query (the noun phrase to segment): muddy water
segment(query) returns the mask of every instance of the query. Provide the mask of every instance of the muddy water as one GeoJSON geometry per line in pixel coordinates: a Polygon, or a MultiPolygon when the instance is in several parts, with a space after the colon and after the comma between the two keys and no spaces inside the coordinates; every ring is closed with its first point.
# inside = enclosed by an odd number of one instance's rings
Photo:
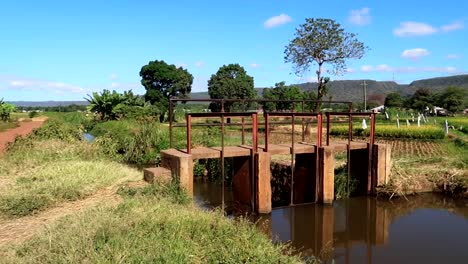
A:
{"type": "MultiPolygon", "coordinates": [[[[276,242],[288,242],[305,258],[312,255],[319,256],[328,263],[397,263],[468,263],[468,200],[454,200],[434,194],[425,194],[403,199],[393,199],[391,200],[361,197],[338,201],[333,206],[311,205],[277,208],[269,215],[263,216],[257,220],[258,226],[276,242]]],[[[208,207],[218,206],[221,202],[219,185],[208,183],[195,183],[195,196],[198,203],[203,206],[208,207]]],[[[232,196],[228,189],[225,196],[232,201],[232,196]]]]}

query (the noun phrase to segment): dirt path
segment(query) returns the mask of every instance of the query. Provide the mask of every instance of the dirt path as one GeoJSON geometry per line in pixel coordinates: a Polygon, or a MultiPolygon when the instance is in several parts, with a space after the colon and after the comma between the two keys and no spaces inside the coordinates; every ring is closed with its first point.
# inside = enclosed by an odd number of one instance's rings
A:
{"type": "Polygon", "coordinates": [[[121,198],[116,192],[117,186],[112,186],[100,190],[91,196],[82,200],[66,203],[34,215],[15,219],[8,219],[0,220],[0,248],[7,245],[19,244],[29,239],[42,230],[53,223],[60,218],[83,210],[97,205],[100,203],[104,203],[108,206],[112,206],[121,202],[121,198]]]}
{"type": "Polygon", "coordinates": [[[47,119],[47,117],[37,117],[28,122],[20,122],[20,124],[18,127],[1,132],[0,133],[0,156],[3,155],[8,143],[13,142],[14,142],[15,138],[19,136],[25,136],[31,133],[35,129],[39,128],[47,119]]]}

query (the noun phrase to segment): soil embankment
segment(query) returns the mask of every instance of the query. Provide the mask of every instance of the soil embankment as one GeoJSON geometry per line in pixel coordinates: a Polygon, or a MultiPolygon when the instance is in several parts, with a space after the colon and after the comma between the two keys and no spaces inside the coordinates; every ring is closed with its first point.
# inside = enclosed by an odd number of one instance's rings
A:
{"type": "Polygon", "coordinates": [[[16,137],[21,136],[25,136],[31,133],[36,129],[40,127],[48,118],[46,117],[35,117],[37,118],[32,118],[32,120],[27,122],[20,122],[19,126],[15,128],[0,132],[0,157],[4,152],[8,144],[15,141],[16,137]]]}

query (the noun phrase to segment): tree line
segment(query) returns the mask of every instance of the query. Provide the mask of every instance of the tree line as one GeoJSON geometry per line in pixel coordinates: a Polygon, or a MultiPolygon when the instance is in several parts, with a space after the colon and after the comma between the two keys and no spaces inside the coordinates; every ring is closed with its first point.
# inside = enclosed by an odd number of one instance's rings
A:
{"type": "Polygon", "coordinates": [[[431,90],[423,88],[416,90],[412,96],[404,99],[400,94],[395,92],[387,95],[385,99],[385,107],[407,108],[416,110],[422,113],[433,111],[433,107],[441,107],[447,110],[448,112],[453,114],[459,112],[468,107],[468,93],[466,89],[452,86],[447,88],[443,91],[434,93],[431,90]]]}

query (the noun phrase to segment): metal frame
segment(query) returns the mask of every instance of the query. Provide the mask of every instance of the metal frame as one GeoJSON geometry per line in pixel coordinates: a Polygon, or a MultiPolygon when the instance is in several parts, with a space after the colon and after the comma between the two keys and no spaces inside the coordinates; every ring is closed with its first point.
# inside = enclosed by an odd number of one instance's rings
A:
{"type": "Polygon", "coordinates": [[[319,174],[319,159],[318,150],[322,144],[322,113],[298,113],[264,112],[265,120],[265,152],[268,152],[269,140],[269,130],[270,126],[269,117],[291,117],[292,134],[291,141],[291,188],[290,205],[294,205],[294,171],[295,149],[295,118],[302,118],[302,141],[304,141],[304,118],[311,119],[315,117],[317,118],[317,138],[315,150],[316,156],[315,164],[316,174],[315,195],[314,195],[316,203],[318,200],[318,186],[320,186],[320,182],[317,182],[317,179],[320,179],[319,174]]]}
{"type": "Polygon", "coordinates": [[[352,119],[354,117],[369,117],[371,121],[370,122],[370,128],[368,148],[368,171],[367,192],[368,194],[372,193],[373,186],[377,185],[376,184],[376,180],[372,175],[372,163],[373,147],[375,139],[375,122],[376,120],[374,112],[366,113],[359,113],[337,112],[326,112],[327,120],[327,132],[326,141],[327,147],[329,144],[330,127],[331,121],[331,116],[348,116],[348,133],[347,156],[347,190],[349,193],[350,175],[350,154],[352,138],[352,130],[353,126],[352,119]]]}
{"type": "MultiPolygon", "coordinates": [[[[224,113],[224,102],[233,102],[244,103],[255,102],[259,103],[272,102],[285,102],[292,103],[292,107],[290,111],[294,113],[295,106],[300,103],[303,114],[305,110],[305,103],[318,103],[343,104],[348,106],[348,111],[351,112],[352,110],[352,102],[348,101],[330,101],[308,100],[280,100],[258,99],[185,99],[171,98],[169,105],[169,124],[170,144],[170,148],[173,148],[173,127],[183,127],[183,125],[174,125],[174,118],[173,107],[177,102],[181,102],[185,103],[190,102],[219,102],[221,105],[221,112],[217,113],[224,113]]],[[[253,124],[245,123],[242,119],[242,144],[244,144],[244,125],[251,125],[253,124]]],[[[302,121],[302,140],[304,141],[305,136],[304,133],[304,118],[302,121]]],[[[218,125],[212,124],[198,124],[195,126],[216,126],[218,125]]],[[[257,126],[260,125],[265,125],[257,122],[257,126]]],[[[270,112],[273,113],[282,113],[280,112],[270,112]]],[[[272,125],[277,123],[271,122],[272,125]]],[[[224,124],[229,126],[230,124],[224,124]]]]}
{"type": "MultiPolygon", "coordinates": [[[[251,178],[251,203],[253,213],[255,208],[255,178],[255,157],[258,150],[258,112],[250,112],[246,113],[186,113],[186,127],[187,131],[186,136],[187,136],[186,153],[191,155],[191,140],[192,134],[191,132],[192,118],[221,118],[221,151],[220,155],[221,163],[222,194],[222,207],[223,213],[225,206],[225,189],[224,152],[225,152],[224,147],[225,118],[238,117],[242,117],[242,129],[244,134],[244,122],[243,121],[245,117],[252,117],[252,146],[250,154],[251,158],[250,162],[251,178]]],[[[244,143],[244,135],[242,137],[242,143],[244,143]]]]}

